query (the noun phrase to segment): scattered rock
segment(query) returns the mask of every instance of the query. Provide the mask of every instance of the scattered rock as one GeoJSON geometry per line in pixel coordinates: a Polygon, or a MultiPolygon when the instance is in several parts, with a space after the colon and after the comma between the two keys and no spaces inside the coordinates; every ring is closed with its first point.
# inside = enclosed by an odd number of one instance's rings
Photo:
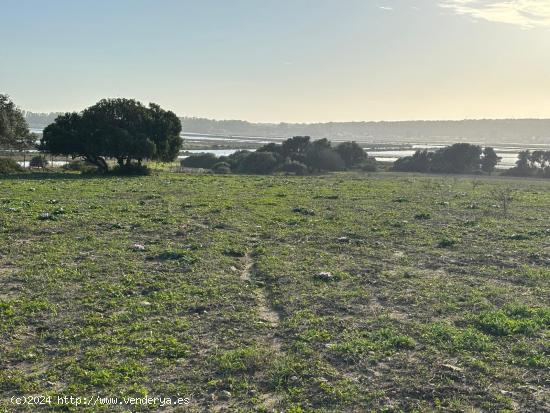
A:
{"type": "Polygon", "coordinates": [[[445,239],[440,240],[438,244],[437,245],[438,248],[448,248],[454,246],[457,242],[456,240],[448,238],[443,238],[445,239]]]}
{"type": "Polygon", "coordinates": [[[47,212],[43,212],[45,213],[41,213],[38,217],[39,220],[56,220],[56,217],[53,215],[47,212]]]}
{"type": "Polygon", "coordinates": [[[442,367],[444,367],[450,370],[457,372],[463,372],[463,369],[459,367],[449,364],[442,364],[442,367]]]}
{"type": "Polygon", "coordinates": [[[348,237],[345,236],[337,238],[338,242],[343,243],[349,243],[350,241],[350,239],[348,237]]]}
{"type": "Polygon", "coordinates": [[[246,253],[245,251],[234,248],[225,248],[223,252],[224,255],[232,257],[243,257],[247,254],[246,253]]]}
{"type": "Polygon", "coordinates": [[[508,237],[511,240],[528,240],[530,239],[529,236],[522,234],[512,234],[512,235],[508,237]]]}
{"type": "Polygon", "coordinates": [[[330,281],[334,279],[334,275],[332,273],[328,272],[318,272],[320,273],[316,274],[315,278],[324,281],[330,281]]]}
{"type": "Polygon", "coordinates": [[[226,400],[232,397],[232,393],[226,390],[222,390],[220,393],[220,398],[226,400]]]}
{"type": "Polygon", "coordinates": [[[291,210],[295,213],[298,213],[304,215],[308,215],[312,216],[315,215],[315,211],[302,207],[296,207],[291,210]]]}
{"type": "Polygon", "coordinates": [[[132,245],[132,248],[137,251],[144,251],[146,249],[144,245],[136,243],[132,245]]]}
{"type": "Polygon", "coordinates": [[[411,202],[406,198],[402,197],[398,197],[393,200],[393,202],[400,203],[406,203],[411,202]]]}

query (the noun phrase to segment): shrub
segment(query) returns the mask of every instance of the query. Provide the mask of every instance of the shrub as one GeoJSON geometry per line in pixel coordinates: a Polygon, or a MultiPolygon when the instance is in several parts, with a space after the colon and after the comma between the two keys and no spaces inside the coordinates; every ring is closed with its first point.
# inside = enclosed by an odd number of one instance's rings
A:
{"type": "Polygon", "coordinates": [[[359,165],[360,169],[365,172],[375,172],[379,169],[378,168],[377,162],[375,158],[368,158],[359,165]]]}
{"type": "Polygon", "coordinates": [[[282,145],[274,143],[269,143],[257,149],[256,152],[266,152],[273,153],[278,162],[284,159],[284,157],[282,145]]]}
{"type": "Polygon", "coordinates": [[[367,154],[360,145],[355,142],[342,142],[336,146],[335,150],[340,156],[344,162],[347,168],[351,168],[364,162],[367,158],[367,154]]]}
{"type": "Polygon", "coordinates": [[[245,158],[250,154],[253,152],[246,150],[239,150],[230,155],[225,159],[222,160],[228,163],[232,166],[232,168],[236,166],[245,158]]]}
{"type": "Polygon", "coordinates": [[[118,165],[112,169],[111,174],[115,175],[128,176],[141,176],[150,175],[151,171],[148,167],[144,165],[134,164],[126,164],[122,165],[118,165]]]}
{"type": "Polygon", "coordinates": [[[464,143],[456,143],[451,146],[439,149],[433,154],[431,169],[432,172],[448,173],[471,173],[480,170],[482,150],[480,146],[464,143]]]}
{"type": "Polygon", "coordinates": [[[30,167],[37,168],[44,168],[48,166],[49,164],[48,160],[43,156],[39,155],[38,156],[34,156],[30,161],[29,163],[30,167]]]}
{"type": "Polygon", "coordinates": [[[63,169],[70,171],[79,171],[83,173],[89,173],[97,171],[97,167],[94,165],[86,162],[82,160],[76,160],[63,165],[63,169]]]}
{"type": "Polygon", "coordinates": [[[491,174],[494,170],[496,166],[502,159],[500,156],[499,158],[493,148],[489,147],[485,147],[483,150],[483,156],[481,160],[481,167],[482,171],[491,174]]]}
{"type": "Polygon", "coordinates": [[[276,159],[273,153],[267,152],[252,152],[242,159],[242,160],[238,165],[238,170],[245,173],[262,174],[268,174],[274,171],[277,163],[276,159]]]}
{"type": "Polygon", "coordinates": [[[231,166],[226,162],[219,162],[214,165],[213,164],[212,170],[214,173],[221,174],[229,174],[231,171],[231,166]]]}
{"type": "Polygon", "coordinates": [[[200,153],[191,155],[186,158],[182,159],[180,163],[182,167],[199,168],[210,169],[218,162],[218,158],[214,154],[210,153],[200,153]]]}
{"type": "Polygon", "coordinates": [[[309,172],[307,166],[302,163],[295,161],[288,160],[277,168],[278,173],[279,172],[283,172],[289,174],[300,175],[305,175],[309,172]]]}
{"type": "Polygon", "coordinates": [[[536,176],[537,172],[537,169],[533,167],[520,167],[516,166],[505,170],[502,174],[504,176],[525,177],[531,177],[536,176]]]}
{"type": "Polygon", "coordinates": [[[482,150],[480,146],[463,143],[457,143],[450,146],[439,149],[434,152],[430,152],[427,150],[418,150],[411,156],[400,158],[394,162],[392,170],[397,171],[412,172],[460,173],[479,173],[482,162],[485,162],[485,166],[488,171],[495,166],[492,164],[499,161],[497,156],[494,160],[492,149],[488,147],[484,158],[481,158],[482,150]]]}
{"type": "Polygon", "coordinates": [[[457,242],[456,240],[449,238],[442,238],[444,239],[440,240],[438,244],[437,243],[438,248],[449,248],[455,245],[457,242]]]}
{"type": "Polygon", "coordinates": [[[331,148],[315,148],[313,144],[312,147],[308,152],[306,156],[306,163],[309,168],[315,171],[339,171],[345,169],[345,163],[337,152],[331,148]]]}
{"type": "Polygon", "coordinates": [[[400,158],[395,161],[392,168],[393,171],[408,172],[429,172],[431,164],[433,153],[429,152],[426,150],[419,150],[414,153],[414,155],[400,158]]]}
{"type": "Polygon", "coordinates": [[[0,158],[0,174],[7,174],[14,173],[23,172],[24,170],[17,162],[12,159],[8,158],[0,158]]]}

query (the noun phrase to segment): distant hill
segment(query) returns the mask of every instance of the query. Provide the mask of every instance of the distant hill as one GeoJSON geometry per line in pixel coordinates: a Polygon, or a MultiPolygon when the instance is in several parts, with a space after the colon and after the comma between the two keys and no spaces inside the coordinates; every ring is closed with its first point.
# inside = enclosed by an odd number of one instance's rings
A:
{"type": "Polygon", "coordinates": [[[37,129],[42,129],[54,121],[56,117],[63,113],[58,112],[44,113],[37,113],[25,111],[23,113],[28,124],[30,128],[37,129]]]}
{"type": "Polygon", "coordinates": [[[183,117],[181,119],[184,131],[208,134],[272,137],[286,137],[300,135],[307,135],[317,138],[330,138],[334,140],[351,140],[375,142],[397,141],[412,142],[424,141],[445,142],[457,142],[461,141],[490,143],[550,144],[550,119],[463,120],[459,121],[410,121],[356,122],[335,122],[304,124],[282,123],[275,124],[259,123],[253,123],[237,120],[212,120],[208,119],[183,117]]]}
{"type": "MultiPolygon", "coordinates": [[[[353,140],[367,142],[457,142],[462,141],[484,143],[550,144],[550,119],[515,119],[443,121],[393,121],[371,122],[334,122],[305,124],[289,123],[255,123],[239,120],[215,120],[191,117],[180,117],[184,132],[191,133],[221,135],[225,136],[240,135],[238,136],[281,138],[299,135],[307,135],[317,138],[328,138],[334,140],[353,140]]],[[[55,120],[59,113],[42,113],[24,112],[26,120],[31,128],[43,128],[55,120]]]]}

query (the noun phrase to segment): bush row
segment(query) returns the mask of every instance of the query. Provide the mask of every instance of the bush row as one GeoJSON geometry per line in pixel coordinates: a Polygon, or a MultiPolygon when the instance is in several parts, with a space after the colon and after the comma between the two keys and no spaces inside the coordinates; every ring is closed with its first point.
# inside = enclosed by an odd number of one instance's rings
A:
{"type": "Polygon", "coordinates": [[[326,139],[312,141],[309,136],[296,136],[285,141],[281,144],[271,143],[264,146],[253,152],[244,150],[238,151],[228,156],[218,157],[210,153],[194,154],[182,160],[181,165],[185,167],[209,169],[217,173],[228,173],[235,172],[240,173],[261,174],[282,173],[298,175],[306,175],[312,173],[332,171],[340,171],[355,168],[360,168],[366,171],[376,171],[376,162],[373,158],[369,158],[366,152],[355,142],[344,142],[334,146],[326,139]]]}

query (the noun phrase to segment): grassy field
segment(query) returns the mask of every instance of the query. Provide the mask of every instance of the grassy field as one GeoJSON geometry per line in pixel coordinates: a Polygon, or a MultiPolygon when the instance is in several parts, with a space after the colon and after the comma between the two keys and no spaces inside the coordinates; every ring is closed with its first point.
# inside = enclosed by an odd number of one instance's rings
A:
{"type": "Polygon", "coordinates": [[[289,412],[506,411],[537,412],[550,411],[550,286],[550,182],[538,181],[379,174],[341,174],[313,177],[195,176],[163,172],[141,178],[92,178],[69,174],[31,175],[0,179],[0,411],[171,411],[176,412],[229,411],[289,412]],[[189,404],[177,406],[112,405],[78,406],[56,403],[61,395],[85,398],[148,396],[189,398],[189,404]],[[14,406],[11,396],[51,396],[50,404],[14,406]]]}

